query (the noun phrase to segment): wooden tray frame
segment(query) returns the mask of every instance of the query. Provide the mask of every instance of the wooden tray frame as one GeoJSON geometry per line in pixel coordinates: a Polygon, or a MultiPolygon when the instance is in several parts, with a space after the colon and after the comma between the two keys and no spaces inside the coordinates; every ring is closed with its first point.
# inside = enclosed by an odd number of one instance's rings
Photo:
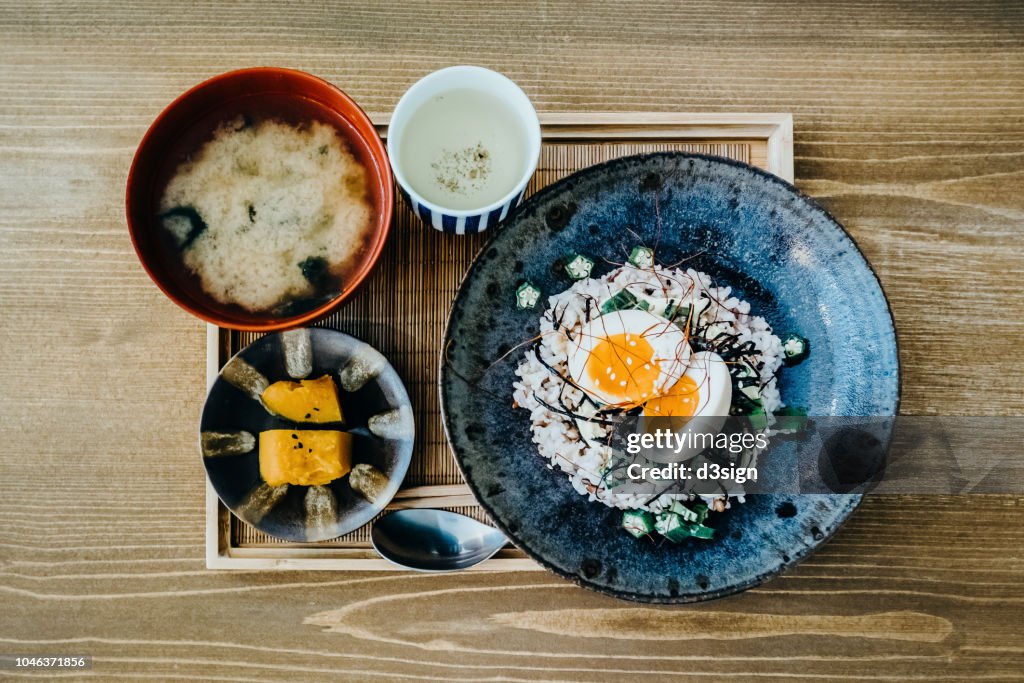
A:
{"type": "MultiPolygon", "coordinates": [[[[546,141],[664,142],[668,141],[691,142],[749,141],[752,145],[750,163],[793,183],[793,123],[791,113],[636,113],[552,113],[540,115],[543,136],[546,141]]],[[[342,570],[395,570],[400,568],[383,559],[371,548],[335,547],[311,544],[284,544],[253,547],[239,547],[232,544],[231,513],[220,501],[208,479],[206,485],[206,564],[209,569],[342,570]]],[[[477,504],[468,487],[461,485],[423,486],[402,489],[388,508],[419,507],[463,507],[477,504]]],[[[230,349],[224,330],[213,325],[207,325],[207,383],[212,384],[230,349]]],[[[542,568],[516,548],[510,546],[491,559],[473,568],[477,570],[534,570],[542,568]]],[[[387,132],[388,116],[371,116],[383,137],[387,132]]]]}

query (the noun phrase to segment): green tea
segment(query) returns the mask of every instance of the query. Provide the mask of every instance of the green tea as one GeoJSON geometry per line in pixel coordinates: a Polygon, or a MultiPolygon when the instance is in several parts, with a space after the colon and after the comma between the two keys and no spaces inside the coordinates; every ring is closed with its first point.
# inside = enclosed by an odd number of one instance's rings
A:
{"type": "Polygon", "coordinates": [[[444,208],[459,210],[478,209],[499,201],[514,189],[526,170],[527,141],[524,126],[514,110],[500,98],[491,94],[469,89],[446,91],[424,102],[411,116],[399,143],[399,163],[409,185],[426,200],[444,208]]]}

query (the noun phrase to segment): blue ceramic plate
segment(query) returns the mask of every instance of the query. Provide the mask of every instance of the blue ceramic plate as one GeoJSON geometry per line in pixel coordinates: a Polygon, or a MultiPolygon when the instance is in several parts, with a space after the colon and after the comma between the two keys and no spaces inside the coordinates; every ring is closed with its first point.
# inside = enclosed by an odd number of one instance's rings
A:
{"type": "Polygon", "coordinates": [[[670,153],[627,157],[587,169],[546,188],[526,202],[484,248],[467,275],[454,302],[446,332],[440,389],[446,432],[466,480],[495,523],[525,552],[549,569],[584,586],[624,598],[653,602],[693,602],[735,593],[760,583],[806,556],[835,532],[860,502],[860,495],[758,495],[708,520],[716,530],[716,539],[656,544],[627,535],[619,527],[622,513],[577,494],[564,474],[551,470],[532,444],[528,411],[512,409],[512,385],[521,350],[511,348],[536,334],[546,297],[571,286],[561,261],[574,251],[596,257],[595,277],[624,262],[634,244],[657,245],[657,262],[672,263],[689,258],[687,265],[710,274],[718,285],[729,285],[779,332],[798,330],[812,342],[809,360],[780,374],[780,389],[787,404],[807,407],[811,415],[890,416],[896,413],[899,397],[899,366],[893,320],[879,281],[849,235],[827,212],[783,180],[744,164],[707,156],[670,153]],[[526,279],[544,291],[536,310],[516,310],[515,288],[526,279]]]}

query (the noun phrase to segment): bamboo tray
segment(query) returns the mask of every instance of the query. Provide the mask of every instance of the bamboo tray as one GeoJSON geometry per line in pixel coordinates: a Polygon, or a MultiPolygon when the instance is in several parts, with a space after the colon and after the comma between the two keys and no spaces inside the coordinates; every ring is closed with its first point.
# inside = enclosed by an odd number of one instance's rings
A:
{"type": "MultiPolygon", "coordinates": [[[[388,358],[405,381],[416,416],[416,443],[405,485],[388,508],[439,507],[486,519],[458,472],[443,432],[437,396],[437,360],[448,310],[463,276],[489,234],[461,236],[445,234],[422,225],[399,199],[392,234],[373,273],[358,296],[339,311],[317,325],[345,331],[373,345],[388,358]]],[[[617,113],[613,114],[542,114],[543,143],[539,166],[528,188],[527,194],[585,167],[625,155],[658,151],[684,151],[722,156],[752,164],[793,182],[792,119],[790,114],[617,113]]],[[[207,481],[206,530],[206,567],[217,569],[284,569],[393,570],[398,568],[378,556],[369,543],[369,525],[338,539],[312,544],[296,544],[276,540],[238,520],[223,505],[207,481]]],[[[207,380],[211,384],[225,361],[260,335],[227,330],[209,325],[207,337],[207,380]]],[[[538,565],[511,545],[473,569],[508,570],[541,569],[538,565]]],[[[373,117],[382,135],[386,136],[386,117],[373,117]]]]}

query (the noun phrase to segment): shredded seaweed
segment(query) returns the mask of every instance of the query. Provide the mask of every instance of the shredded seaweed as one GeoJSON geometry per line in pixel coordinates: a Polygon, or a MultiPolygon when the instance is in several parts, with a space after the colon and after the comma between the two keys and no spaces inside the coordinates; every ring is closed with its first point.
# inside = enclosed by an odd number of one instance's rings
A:
{"type": "Polygon", "coordinates": [[[194,207],[186,205],[174,207],[160,214],[159,216],[161,220],[174,217],[179,217],[187,219],[190,224],[190,230],[180,245],[179,249],[183,251],[189,248],[198,236],[208,229],[207,225],[194,207]]]}
{"type": "Polygon", "coordinates": [[[318,256],[309,256],[298,264],[303,276],[313,285],[319,287],[329,278],[329,267],[325,258],[318,256]]]}

